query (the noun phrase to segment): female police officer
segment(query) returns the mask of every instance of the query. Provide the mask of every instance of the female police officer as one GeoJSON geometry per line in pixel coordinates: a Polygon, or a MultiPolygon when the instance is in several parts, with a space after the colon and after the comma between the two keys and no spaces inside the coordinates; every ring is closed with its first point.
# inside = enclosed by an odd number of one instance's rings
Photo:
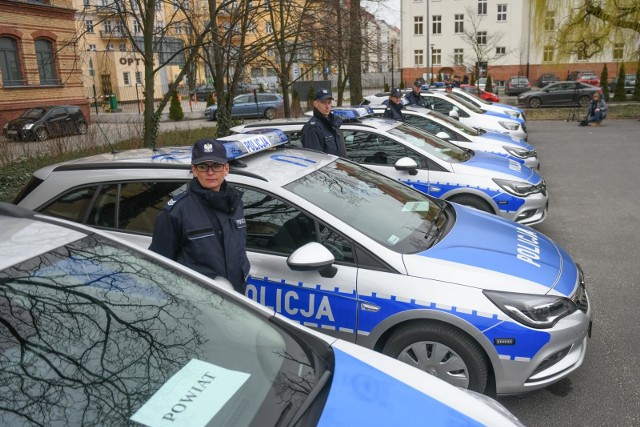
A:
{"type": "Polygon", "coordinates": [[[250,265],[246,252],[246,226],[241,193],[227,183],[224,178],[229,172],[226,150],[221,142],[211,138],[204,138],[195,142],[192,152],[192,171],[194,178],[189,182],[187,190],[171,199],[156,220],[152,241],[149,249],[212,278],[219,276],[227,278],[238,292],[244,293],[250,265]]]}

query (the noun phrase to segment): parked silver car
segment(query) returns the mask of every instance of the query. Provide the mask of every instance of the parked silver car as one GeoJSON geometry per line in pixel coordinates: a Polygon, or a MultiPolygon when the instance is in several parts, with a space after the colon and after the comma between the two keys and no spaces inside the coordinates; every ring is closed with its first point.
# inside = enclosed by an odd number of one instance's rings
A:
{"type": "MultiPolygon", "coordinates": [[[[267,93],[258,93],[255,95],[250,93],[236,96],[233,101],[231,116],[239,118],[261,118],[274,119],[278,112],[284,111],[284,100],[281,94],[267,93]]],[[[217,120],[217,115],[218,105],[211,105],[205,109],[204,116],[211,120],[217,120]]]]}

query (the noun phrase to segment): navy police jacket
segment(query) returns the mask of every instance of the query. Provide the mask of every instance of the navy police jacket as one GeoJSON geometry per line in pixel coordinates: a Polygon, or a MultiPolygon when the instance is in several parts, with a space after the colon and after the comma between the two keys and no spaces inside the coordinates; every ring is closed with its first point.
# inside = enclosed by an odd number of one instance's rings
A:
{"type": "Polygon", "coordinates": [[[384,112],[383,111],[383,116],[384,118],[388,118],[399,121],[404,121],[404,117],[401,112],[402,106],[401,104],[397,104],[393,102],[389,102],[384,112]]]}
{"type": "Polygon", "coordinates": [[[193,178],[186,192],[180,194],[171,199],[156,220],[152,241],[149,249],[212,278],[219,276],[227,278],[238,292],[244,293],[246,285],[245,279],[249,273],[250,264],[246,252],[246,225],[241,194],[224,180],[219,193],[202,187],[196,178],[193,178]]]}
{"type": "Polygon", "coordinates": [[[323,116],[315,107],[313,111],[313,116],[303,127],[301,133],[301,140],[303,147],[343,157],[346,157],[346,150],[339,129],[342,123],[341,119],[331,112],[328,117],[323,116]]]}
{"type": "Polygon", "coordinates": [[[424,99],[419,93],[417,94],[413,91],[409,92],[406,96],[405,94],[405,99],[407,100],[410,105],[416,105],[422,107],[426,107],[426,103],[424,99]]]}

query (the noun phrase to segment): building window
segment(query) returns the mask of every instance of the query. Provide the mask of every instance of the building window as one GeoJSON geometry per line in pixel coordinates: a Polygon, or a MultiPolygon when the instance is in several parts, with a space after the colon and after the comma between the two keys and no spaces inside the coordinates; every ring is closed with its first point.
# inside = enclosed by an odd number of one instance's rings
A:
{"type": "Polygon", "coordinates": [[[142,72],[138,71],[136,71],[135,74],[136,84],[138,85],[142,85],[142,72]]]}
{"type": "Polygon", "coordinates": [[[126,47],[126,43],[120,43],[119,46],[119,51],[121,52],[125,52],[127,51],[126,47]]]}
{"type": "Polygon", "coordinates": [[[112,43],[110,43],[106,45],[106,49],[104,50],[109,51],[113,51],[114,49],[114,47],[112,43]]]}
{"type": "Polygon", "coordinates": [[[94,25],[92,20],[86,20],[85,23],[85,28],[87,33],[94,33],[94,25]]]}
{"type": "Polygon", "coordinates": [[[414,16],[414,35],[423,35],[424,31],[424,17],[422,16],[414,16]]]}
{"type": "Polygon", "coordinates": [[[497,7],[497,21],[499,22],[503,22],[507,21],[507,4],[498,4],[497,7]]]}
{"type": "Polygon", "coordinates": [[[441,49],[432,49],[432,64],[435,65],[441,65],[441,49]]]}
{"type": "Polygon", "coordinates": [[[442,32],[442,16],[440,15],[436,15],[432,16],[432,33],[435,34],[441,34],[442,32]]]}
{"type": "Polygon", "coordinates": [[[273,32],[272,28],[271,23],[266,23],[265,27],[265,31],[267,34],[271,34],[273,32]]]}
{"type": "Polygon", "coordinates": [[[88,50],[91,51],[96,51],[97,49],[95,44],[89,44],[88,46],[88,50]]]}
{"type": "Polygon", "coordinates": [[[24,85],[21,66],[19,58],[17,44],[16,40],[6,37],[0,37],[0,69],[2,73],[4,86],[13,86],[24,85]]]}
{"type": "Polygon", "coordinates": [[[577,60],[580,61],[586,61],[588,58],[584,49],[580,49],[577,53],[577,60]]]}
{"type": "Polygon", "coordinates": [[[554,59],[554,47],[552,46],[545,46],[543,52],[543,62],[552,62],[554,59]]]}
{"type": "Polygon", "coordinates": [[[478,45],[486,45],[487,41],[487,31],[478,31],[476,35],[476,41],[478,45]]]}
{"type": "Polygon", "coordinates": [[[464,31],[464,14],[455,14],[454,17],[454,32],[457,33],[463,33],[464,31]]]}
{"type": "Polygon", "coordinates": [[[38,69],[41,85],[51,85],[58,84],[58,81],[56,77],[55,64],[55,59],[53,45],[50,41],[42,39],[35,40],[35,49],[38,69]]]}
{"type": "Polygon", "coordinates": [[[501,56],[506,54],[506,47],[496,47],[496,56],[501,56]]]}
{"type": "Polygon", "coordinates": [[[142,28],[140,23],[136,20],[134,20],[133,23],[132,27],[133,29],[133,33],[136,34],[142,33],[142,28]]]}
{"type": "Polygon", "coordinates": [[[91,4],[90,0],[83,0],[83,3],[84,7],[90,7],[91,5],[91,4]]]}
{"type": "Polygon", "coordinates": [[[174,26],[175,32],[175,34],[178,35],[182,34],[182,23],[178,22],[179,23],[175,23],[175,28],[174,26]]]}
{"type": "Polygon", "coordinates": [[[455,48],[454,51],[454,65],[462,65],[464,61],[464,53],[462,48],[455,48]]]}
{"type": "Polygon", "coordinates": [[[130,73],[128,72],[123,72],[123,82],[125,86],[130,86],[131,84],[130,77],[130,73]]]}
{"type": "Polygon", "coordinates": [[[421,49],[417,50],[414,50],[414,64],[417,65],[415,66],[424,64],[424,51],[421,49]]]}
{"type": "Polygon", "coordinates": [[[105,20],[103,25],[105,34],[108,34],[112,32],[112,25],[111,21],[107,20],[105,20]]]}
{"type": "Polygon", "coordinates": [[[618,43],[619,44],[614,44],[613,51],[613,60],[616,61],[620,61],[623,59],[624,53],[624,44],[618,43]]]}
{"type": "Polygon", "coordinates": [[[479,0],[478,3],[478,15],[487,15],[487,0],[479,0]]]}
{"type": "Polygon", "coordinates": [[[544,28],[545,31],[554,31],[555,27],[555,12],[553,11],[546,11],[545,17],[544,28]]]}

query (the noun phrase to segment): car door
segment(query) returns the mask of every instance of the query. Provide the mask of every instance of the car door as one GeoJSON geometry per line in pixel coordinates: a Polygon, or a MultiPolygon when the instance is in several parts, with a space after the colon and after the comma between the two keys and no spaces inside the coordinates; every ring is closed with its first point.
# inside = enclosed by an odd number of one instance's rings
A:
{"type": "Polygon", "coordinates": [[[358,298],[356,284],[358,270],[352,242],[327,224],[303,211],[294,205],[259,188],[235,184],[242,193],[247,230],[247,251],[251,266],[246,295],[255,301],[307,326],[313,327],[335,336],[355,342],[357,329],[357,314],[358,298]],[[292,271],[287,264],[287,259],[295,250],[310,242],[320,242],[334,254],[337,270],[332,278],[315,270],[303,271],[292,271]]]}
{"type": "Polygon", "coordinates": [[[342,130],[347,156],[351,160],[383,174],[411,185],[423,192],[429,194],[430,190],[429,182],[430,178],[430,170],[427,159],[400,143],[392,139],[378,133],[361,130],[342,130]],[[398,160],[405,157],[413,158],[419,169],[417,175],[412,176],[406,171],[396,171],[395,164],[398,160]]]}
{"type": "Polygon", "coordinates": [[[232,116],[237,117],[256,117],[256,108],[255,97],[250,94],[238,95],[234,100],[232,110],[232,116]]]}
{"type": "Polygon", "coordinates": [[[64,135],[70,133],[69,127],[71,120],[64,107],[56,107],[50,111],[45,119],[45,125],[47,129],[49,136],[64,135]]]}

